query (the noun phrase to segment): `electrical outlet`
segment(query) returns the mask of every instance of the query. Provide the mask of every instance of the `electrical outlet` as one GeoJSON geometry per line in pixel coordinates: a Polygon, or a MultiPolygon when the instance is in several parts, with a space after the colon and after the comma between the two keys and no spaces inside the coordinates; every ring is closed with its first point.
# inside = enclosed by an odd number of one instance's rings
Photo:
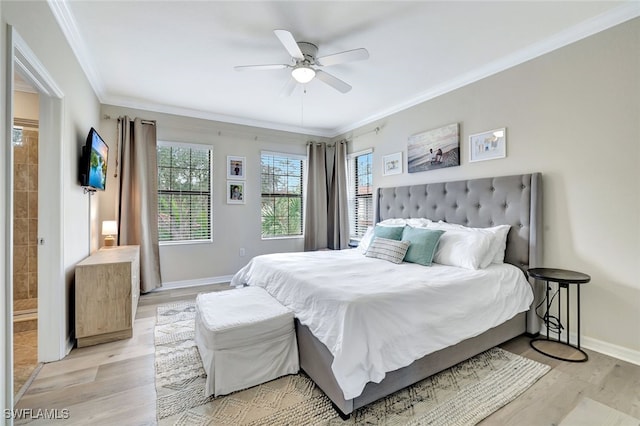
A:
{"type": "Polygon", "coordinates": [[[244,257],[245,255],[245,248],[240,248],[239,251],[239,255],[240,257],[244,257]]]}

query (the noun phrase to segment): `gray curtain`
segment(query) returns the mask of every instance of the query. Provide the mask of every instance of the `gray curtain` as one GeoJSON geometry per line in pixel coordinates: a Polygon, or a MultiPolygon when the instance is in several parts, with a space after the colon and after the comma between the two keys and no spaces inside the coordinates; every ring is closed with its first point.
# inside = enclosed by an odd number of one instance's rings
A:
{"type": "Polygon", "coordinates": [[[311,251],[321,249],[327,247],[327,184],[326,161],[326,143],[320,143],[310,142],[307,146],[307,158],[308,166],[306,192],[305,219],[304,246],[304,251],[311,251]]]}
{"type": "Polygon", "coordinates": [[[327,222],[328,230],[328,247],[332,249],[344,249],[348,247],[349,241],[349,226],[347,189],[348,185],[347,180],[347,140],[336,142],[334,149],[333,170],[329,194],[327,222]]]}
{"type": "Polygon", "coordinates": [[[118,144],[121,150],[120,161],[120,190],[118,208],[118,245],[140,245],[140,270],[141,292],[148,292],[161,286],[158,237],[158,228],[157,213],[158,209],[157,192],[157,143],[155,122],[142,120],[138,117],[132,122],[130,118],[125,116],[118,119],[118,144]]]}
{"type": "Polygon", "coordinates": [[[304,247],[305,251],[317,250],[326,248],[337,249],[343,249],[348,247],[349,239],[349,233],[346,162],[347,141],[339,141],[327,151],[327,144],[323,142],[318,143],[314,142],[309,143],[307,147],[308,164],[306,201],[305,212],[305,224],[304,247]],[[330,152],[328,159],[326,151],[330,152]]]}

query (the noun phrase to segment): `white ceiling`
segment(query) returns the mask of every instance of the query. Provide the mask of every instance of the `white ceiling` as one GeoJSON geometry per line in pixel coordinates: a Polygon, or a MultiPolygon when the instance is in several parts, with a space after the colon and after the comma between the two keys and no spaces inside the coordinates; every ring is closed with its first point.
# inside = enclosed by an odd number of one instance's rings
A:
{"type": "Polygon", "coordinates": [[[324,136],[334,136],[510,67],[640,15],[640,3],[636,1],[520,1],[516,2],[456,1],[399,2],[395,1],[259,1],[48,1],[102,104],[103,103],[324,136]],[[234,65],[289,63],[291,58],[272,31],[286,28],[299,40],[319,45],[318,56],[363,47],[369,51],[369,60],[333,66],[324,70],[354,86],[348,94],[342,94],[316,79],[304,86],[299,85],[290,97],[280,97],[280,91],[289,78],[288,70],[236,72],[234,65]]]}

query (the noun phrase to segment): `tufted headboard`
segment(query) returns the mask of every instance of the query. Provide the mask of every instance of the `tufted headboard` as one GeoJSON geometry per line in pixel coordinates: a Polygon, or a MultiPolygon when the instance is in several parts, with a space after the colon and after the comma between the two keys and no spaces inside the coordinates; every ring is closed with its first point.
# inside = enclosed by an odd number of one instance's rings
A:
{"type": "MultiPolygon", "coordinates": [[[[440,220],[472,227],[489,227],[502,224],[510,224],[511,228],[508,235],[505,261],[519,267],[524,271],[531,267],[540,266],[542,245],[542,186],[540,173],[475,179],[451,182],[433,183],[387,188],[379,188],[377,192],[376,223],[389,218],[426,218],[436,221],[440,220]]],[[[538,320],[533,313],[527,320],[527,329],[535,329],[538,320]]]]}

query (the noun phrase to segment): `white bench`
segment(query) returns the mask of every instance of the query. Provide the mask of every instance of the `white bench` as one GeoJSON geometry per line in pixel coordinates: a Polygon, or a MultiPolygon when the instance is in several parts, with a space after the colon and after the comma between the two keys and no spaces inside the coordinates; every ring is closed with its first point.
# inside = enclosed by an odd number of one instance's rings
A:
{"type": "Polygon", "coordinates": [[[279,303],[262,288],[249,286],[242,288],[198,295],[196,300],[195,339],[207,376],[205,387],[206,395],[223,395],[263,383],[288,374],[296,374],[299,370],[299,363],[293,313],[279,303]]]}

